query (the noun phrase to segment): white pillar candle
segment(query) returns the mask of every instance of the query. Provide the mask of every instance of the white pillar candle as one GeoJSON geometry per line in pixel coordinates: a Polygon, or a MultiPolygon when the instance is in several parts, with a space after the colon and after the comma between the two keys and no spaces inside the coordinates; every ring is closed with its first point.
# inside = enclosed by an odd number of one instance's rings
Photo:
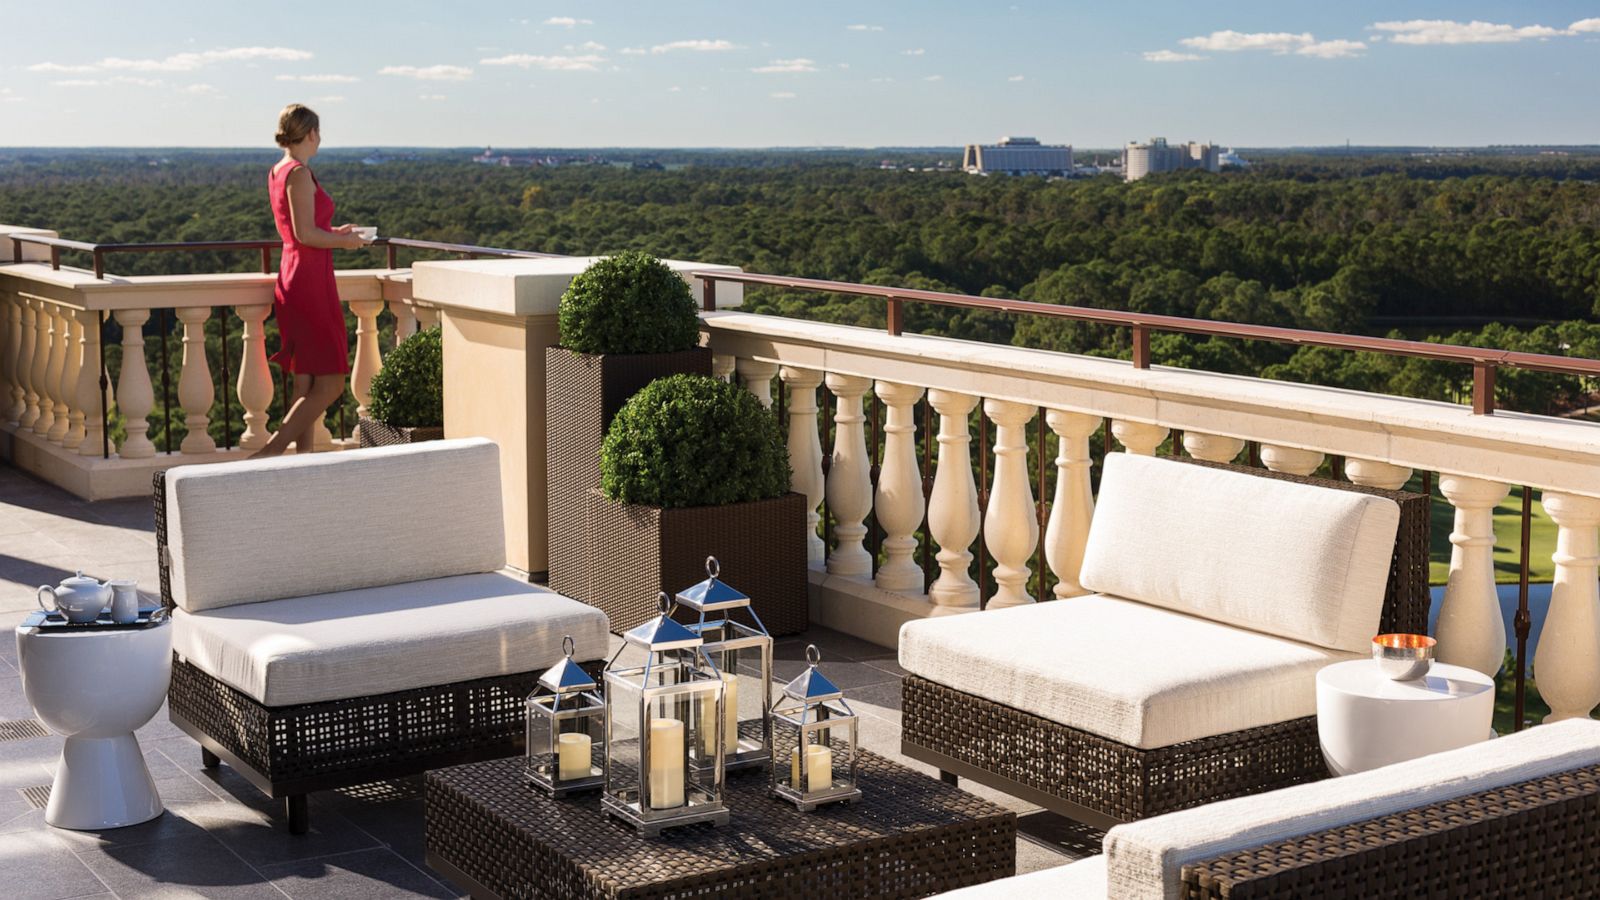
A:
{"type": "Polygon", "coordinates": [[[801,787],[800,758],[800,747],[793,748],[791,755],[791,787],[808,793],[832,788],[832,749],[824,745],[809,745],[806,749],[807,780],[805,787],[801,787]]]}
{"type": "Polygon", "coordinates": [[[685,805],[684,744],[684,723],[677,719],[659,718],[650,720],[649,783],[651,809],[668,809],[685,805]]]}
{"type": "MultiPolygon", "coordinates": [[[[723,672],[720,676],[724,684],[723,704],[724,716],[724,753],[735,753],[738,749],[738,682],[735,673],[723,672]]],[[[701,745],[703,752],[708,756],[712,755],[715,744],[715,725],[714,704],[708,701],[702,704],[700,721],[701,745]]]]}
{"type": "Polygon", "coordinates": [[[559,779],[566,780],[585,778],[591,774],[591,739],[588,735],[579,733],[562,733],[558,737],[559,779]]]}

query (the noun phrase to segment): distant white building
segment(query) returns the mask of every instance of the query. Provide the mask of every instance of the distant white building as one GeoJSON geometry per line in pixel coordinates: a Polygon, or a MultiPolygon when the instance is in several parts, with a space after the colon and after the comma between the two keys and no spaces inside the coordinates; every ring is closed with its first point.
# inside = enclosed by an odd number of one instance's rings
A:
{"type": "Polygon", "coordinates": [[[1235,166],[1241,168],[1245,168],[1251,165],[1249,161],[1244,159],[1237,154],[1233,148],[1229,148],[1220,154],[1218,158],[1219,166],[1235,166]]]}
{"type": "Polygon", "coordinates": [[[973,174],[1044,175],[1072,175],[1074,170],[1073,151],[1071,145],[1042,145],[1036,138],[1007,136],[996,145],[966,145],[961,168],[966,172],[973,174]]]}
{"type": "Polygon", "coordinates": [[[1194,168],[1216,173],[1220,168],[1219,148],[1214,145],[1192,142],[1187,144],[1169,145],[1164,138],[1156,137],[1145,143],[1131,142],[1125,147],[1123,171],[1125,180],[1131,182],[1150,174],[1194,168]]]}

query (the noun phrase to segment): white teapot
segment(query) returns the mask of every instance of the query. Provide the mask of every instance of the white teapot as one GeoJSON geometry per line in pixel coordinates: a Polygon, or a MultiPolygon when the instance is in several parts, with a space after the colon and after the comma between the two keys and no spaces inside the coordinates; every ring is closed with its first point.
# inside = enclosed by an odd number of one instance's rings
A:
{"type": "Polygon", "coordinates": [[[49,612],[58,611],[64,615],[69,622],[81,624],[95,621],[109,602],[111,591],[110,586],[83,575],[81,570],[73,577],[66,578],[55,587],[43,586],[38,588],[36,599],[39,606],[49,612]],[[43,598],[47,592],[52,596],[52,605],[46,607],[43,598]]]}

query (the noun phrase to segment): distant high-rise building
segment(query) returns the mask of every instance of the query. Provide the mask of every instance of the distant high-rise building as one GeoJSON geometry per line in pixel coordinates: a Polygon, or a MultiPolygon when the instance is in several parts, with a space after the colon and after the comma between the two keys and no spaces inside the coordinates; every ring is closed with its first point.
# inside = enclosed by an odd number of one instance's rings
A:
{"type": "Polygon", "coordinates": [[[995,173],[1015,175],[1033,174],[1038,175],[1071,175],[1074,169],[1073,150],[1070,145],[1042,145],[1035,137],[1003,137],[997,145],[967,145],[963,156],[962,169],[971,174],[988,174],[995,173]]]}
{"type": "Polygon", "coordinates": [[[1216,173],[1220,169],[1219,148],[1211,144],[1192,143],[1169,146],[1164,138],[1156,137],[1146,143],[1130,142],[1124,150],[1124,177],[1126,181],[1135,181],[1149,174],[1194,168],[1216,173]]]}

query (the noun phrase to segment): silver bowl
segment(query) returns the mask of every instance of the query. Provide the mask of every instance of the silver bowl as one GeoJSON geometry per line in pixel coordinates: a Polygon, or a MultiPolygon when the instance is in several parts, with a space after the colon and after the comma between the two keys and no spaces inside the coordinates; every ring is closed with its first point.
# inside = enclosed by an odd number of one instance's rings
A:
{"type": "Polygon", "coordinates": [[[1430,636],[1418,634],[1394,633],[1375,636],[1373,640],[1373,656],[1381,671],[1391,679],[1399,681],[1413,680],[1423,677],[1430,669],[1435,652],[1436,640],[1430,636]]]}

